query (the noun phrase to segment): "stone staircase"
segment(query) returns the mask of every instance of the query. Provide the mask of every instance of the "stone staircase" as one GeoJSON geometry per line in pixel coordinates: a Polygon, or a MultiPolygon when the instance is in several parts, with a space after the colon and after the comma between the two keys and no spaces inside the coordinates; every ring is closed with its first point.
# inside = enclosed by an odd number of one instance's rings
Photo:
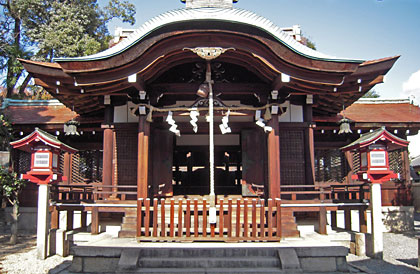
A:
{"type": "Polygon", "coordinates": [[[84,246],[77,246],[72,248],[73,261],[69,271],[73,273],[139,273],[148,274],[191,273],[202,274],[215,273],[220,274],[247,273],[260,274],[297,273],[315,272],[317,273],[342,271],[347,272],[348,266],[346,261],[347,249],[343,247],[265,247],[261,246],[231,247],[227,244],[223,247],[205,247],[197,244],[196,247],[166,247],[157,245],[156,247],[136,247],[84,246]]]}
{"type": "MultiPolygon", "coordinates": [[[[280,260],[275,250],[249,248],[251,249],[177,249],[155,250],[142,251],[138,263],[138,269],[135,273],[161,273],[163,274],[170,273],[255,273],[253,274],[262,273],[282,273],[280,260]]],[[[120,266],[121,270],[127,270],[126,267],[120,266]]]]}
{"type": "MultiPolygon", "coordinates": [[[[137,212],[136,208],[126,208],[124,217],[121,225],[121,229],[118,236],[122,238],[131,238],[136,236],[137,212]]],[[[288,208],[282,208],[282,237],[286,238],[295,237],[300,237],[299,231],[296,224],[294,215],[292,210],[288,208]]],[[[174,218],[177,219],[177,216],[174,218]]],[[[169,223],[169,220],[166,222],[169,223]]]]}

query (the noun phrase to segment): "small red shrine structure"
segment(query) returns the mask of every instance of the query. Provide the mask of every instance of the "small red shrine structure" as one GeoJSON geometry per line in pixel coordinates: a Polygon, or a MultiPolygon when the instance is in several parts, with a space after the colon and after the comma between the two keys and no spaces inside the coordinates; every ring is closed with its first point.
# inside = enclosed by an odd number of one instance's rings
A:
{"type": "Polygon", "coordinates": [[[10,143],[13,148],[21,150],[31,154],[31,167],[29,171],[24,174],[21,174],[22,179],[26,179],[33,183],[40,184],[50,184],[64,181],[67,181],[67,177],[62,175],[59,169],[59,165],[60,153],[65,152],[74,153],[78,151],[60,141],[54,136],[38,128],[36,128],[34,132],[19,140],[10,143]]]}
{"type": "Polygon", "coordinates": [[[383,127],[368,133],[363,134],[360,138],[348,145],[342,148],[343,151],[354,151],[359,154],[361,162],[359,171],[351,177],[353,180],[364,181],[374,183],[382,183],[393,179],[397,179],[401,176],[390,169],[388,152],[396,150],[408,146],[409,141],[400,138],[392,134],[383,127]]]}

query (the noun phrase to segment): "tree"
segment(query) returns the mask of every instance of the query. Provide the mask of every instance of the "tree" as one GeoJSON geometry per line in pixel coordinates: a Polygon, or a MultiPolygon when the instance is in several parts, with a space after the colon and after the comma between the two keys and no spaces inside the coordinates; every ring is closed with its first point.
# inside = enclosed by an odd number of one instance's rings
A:
{"type": "Polygon", "coordinates": [[[18,198],[20,193],[26,184],[26,181],[18,178],[16,173],[12,172],[9,172],[9,170],[4,168],[0,168],[0,191],[1,195],[7,199],[9,203],[13,206],[12,216],[11,235],[9,242],[11,244],[17,244],[18,227],[19,207],[19,200],[18,198]]]}
{"type": "Polygon", "coordinates": [[[377,91],[373,89],[369,91],[360,98],[379,98],[380,96],[380,94],[376,92],[377,91]]]}
{"type": "MultiPolygon", "coordinates": [[[[16,244],[17,240],[18,227],[19,207],[19,202],[18,197],[26,182],[18,178],[16,173],[10,171],[8,168],[0,167],[0,196],[6,198],[7,200],[13,207],[12,216],[11,235],[9,243],[12,244],[16,244]]],[[[12,130],[12,125],[4,114],[0,114],[0,150],[6,150],[10,149],[9,142],[13,139],[12,130]]]]}
{"type": "Polygon", "coordinates": [[[10,97],[12,94],[16,84],[23,73],[23,66],[18,62],[17,58],[24,58],[28,59],[31,57],[31,53],[25,50],[25,44],[23,41],[21,29],[22,27],[22,20],[25,16],[27,8],[27,4],[31,1],[23,0],[0,0],[0,7],[2,8],[2,12],[0,15],[0,31],[1,35],[0,42],[0,72],[6,72],[5,84],[7,89],[6,97],[10,97]]]}
{"type": "Polygon", "coordinates": [[[31,59],[43,61],[51,61],[56,57],[69,57],[93,54],[107,48],[111,36],[106,28],[109,21],[116,18],[134,25],[135,6],[127,1],[110,0],[105,8],[100,8],[96,0],[0,0],[2,11],[0,15],[0,32],[2,36],[0,40],[0,70],[6,71],[7,98],[10,98],[14,89],[18,88],[17,84],[21,83],[19,92],[23,93],[30,79],[29,75],[25,73],[17,58],[31,59]]]}

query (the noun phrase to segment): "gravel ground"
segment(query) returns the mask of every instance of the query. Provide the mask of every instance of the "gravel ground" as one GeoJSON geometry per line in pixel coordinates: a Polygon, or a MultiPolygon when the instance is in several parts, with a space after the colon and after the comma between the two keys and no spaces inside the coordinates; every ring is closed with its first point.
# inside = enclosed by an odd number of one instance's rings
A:
{"type": "Polygon", "coordinates": [[[355,266],[367,273],[394,274],[409,274],[414,273],[418,274],[420,270],[417,266],[417,240],[414,233],[406,234],[384,233],[384,259],[382,260],[373,259],[363,256],[357,256],[350,254],[347,256],[347,260],[351,266],[355,266]]]}
{"type": "Polygon", "coordinates": [[[420,213],[415,213],[415,224],[414,222],[415,229],[414,231],[400,234],[394,233],[384,233],[384,260],[377,260],[366,257],[361,257],[350,254],[347,258],[347,260],[350,264],[364,269],[366,273],[400,274],[409,274],[414,273],[418,274],[420,270],[417,266],[418,258],[418,241],[415,236],[420,236],[420,213]]]}
{"type": "Polygon", "coordinates": [[[70,265],[72,258],[71,256],[64,258],[56,255],[50,257],[45,260],[40,260],[36,258],[36,235],[21,235],[19,236],[17,245],[9,245],[8,240],[9,236],[4,234],[0,236],[0,274],[42,274],[46,273],[55,274],[66,268],[70,265]]]}
{"type": "MultiPolygon", "coordinates": [[[[404,234],[384,233],[384,260],[377,260],[366,257],[357,256],[350,254],[347,259],[351,266],[351,272],[390,274],[404,274],[419,273],[420,269],[416,267],[417,263],[417,240],[415,236],[420,234],[420,222],[416,222],[416,231],[404,234]]],[[[0,235],[0,274],[16,274],[29,273],[38,274],[47,273],[51,274],[66,273],[65,269],[70,265],[72,258],[71,256],[64,258],[57,256],[50,257],[45,260],[40,260],[36,259],[36,237],[32,235],[23,235],[19,237],[19,243],[15,246],[7,245],[8,236],[0,235]]]]}

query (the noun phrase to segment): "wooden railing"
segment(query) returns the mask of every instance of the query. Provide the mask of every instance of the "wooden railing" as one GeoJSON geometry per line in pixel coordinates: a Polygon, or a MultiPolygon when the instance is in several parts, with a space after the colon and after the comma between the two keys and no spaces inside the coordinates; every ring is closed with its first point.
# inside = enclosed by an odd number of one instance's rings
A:
{"type": "Polygon", "coordinates": [[[279,241],[281,238],[281,205],[280,200],[247,199],[227,200],[219,200],[215,207],[216,213],[216,218],[215,223],[210,223],[210,207],[208,201],[204,200],[199,200],[181,199],[176,201],[173,199],[139,199],[137,209],[137,236],[139,240],[156,241],[279,241]]]}
{"type": "Polygon", "coordinates": [[[115,186],[111,185],[95,184],[57,184],[52,187],[53,200],[57,202],[66,202],[77,203],[82,202],[102,200],[111,197],[119,199],[123,201],[129,199],[136,200],[137,196],[137,185],[119,185],[115,186]]]}
{"type": "Polygon", "coordinates": [[[369,187],[364,183],[341,184],[335,183],[317,183],[314,185],[281,185],[281,199],[285,201],[326,201],[333,202],[337,201],[344,202],[350,202],[361,201],[369,198],[369,187]]]}

